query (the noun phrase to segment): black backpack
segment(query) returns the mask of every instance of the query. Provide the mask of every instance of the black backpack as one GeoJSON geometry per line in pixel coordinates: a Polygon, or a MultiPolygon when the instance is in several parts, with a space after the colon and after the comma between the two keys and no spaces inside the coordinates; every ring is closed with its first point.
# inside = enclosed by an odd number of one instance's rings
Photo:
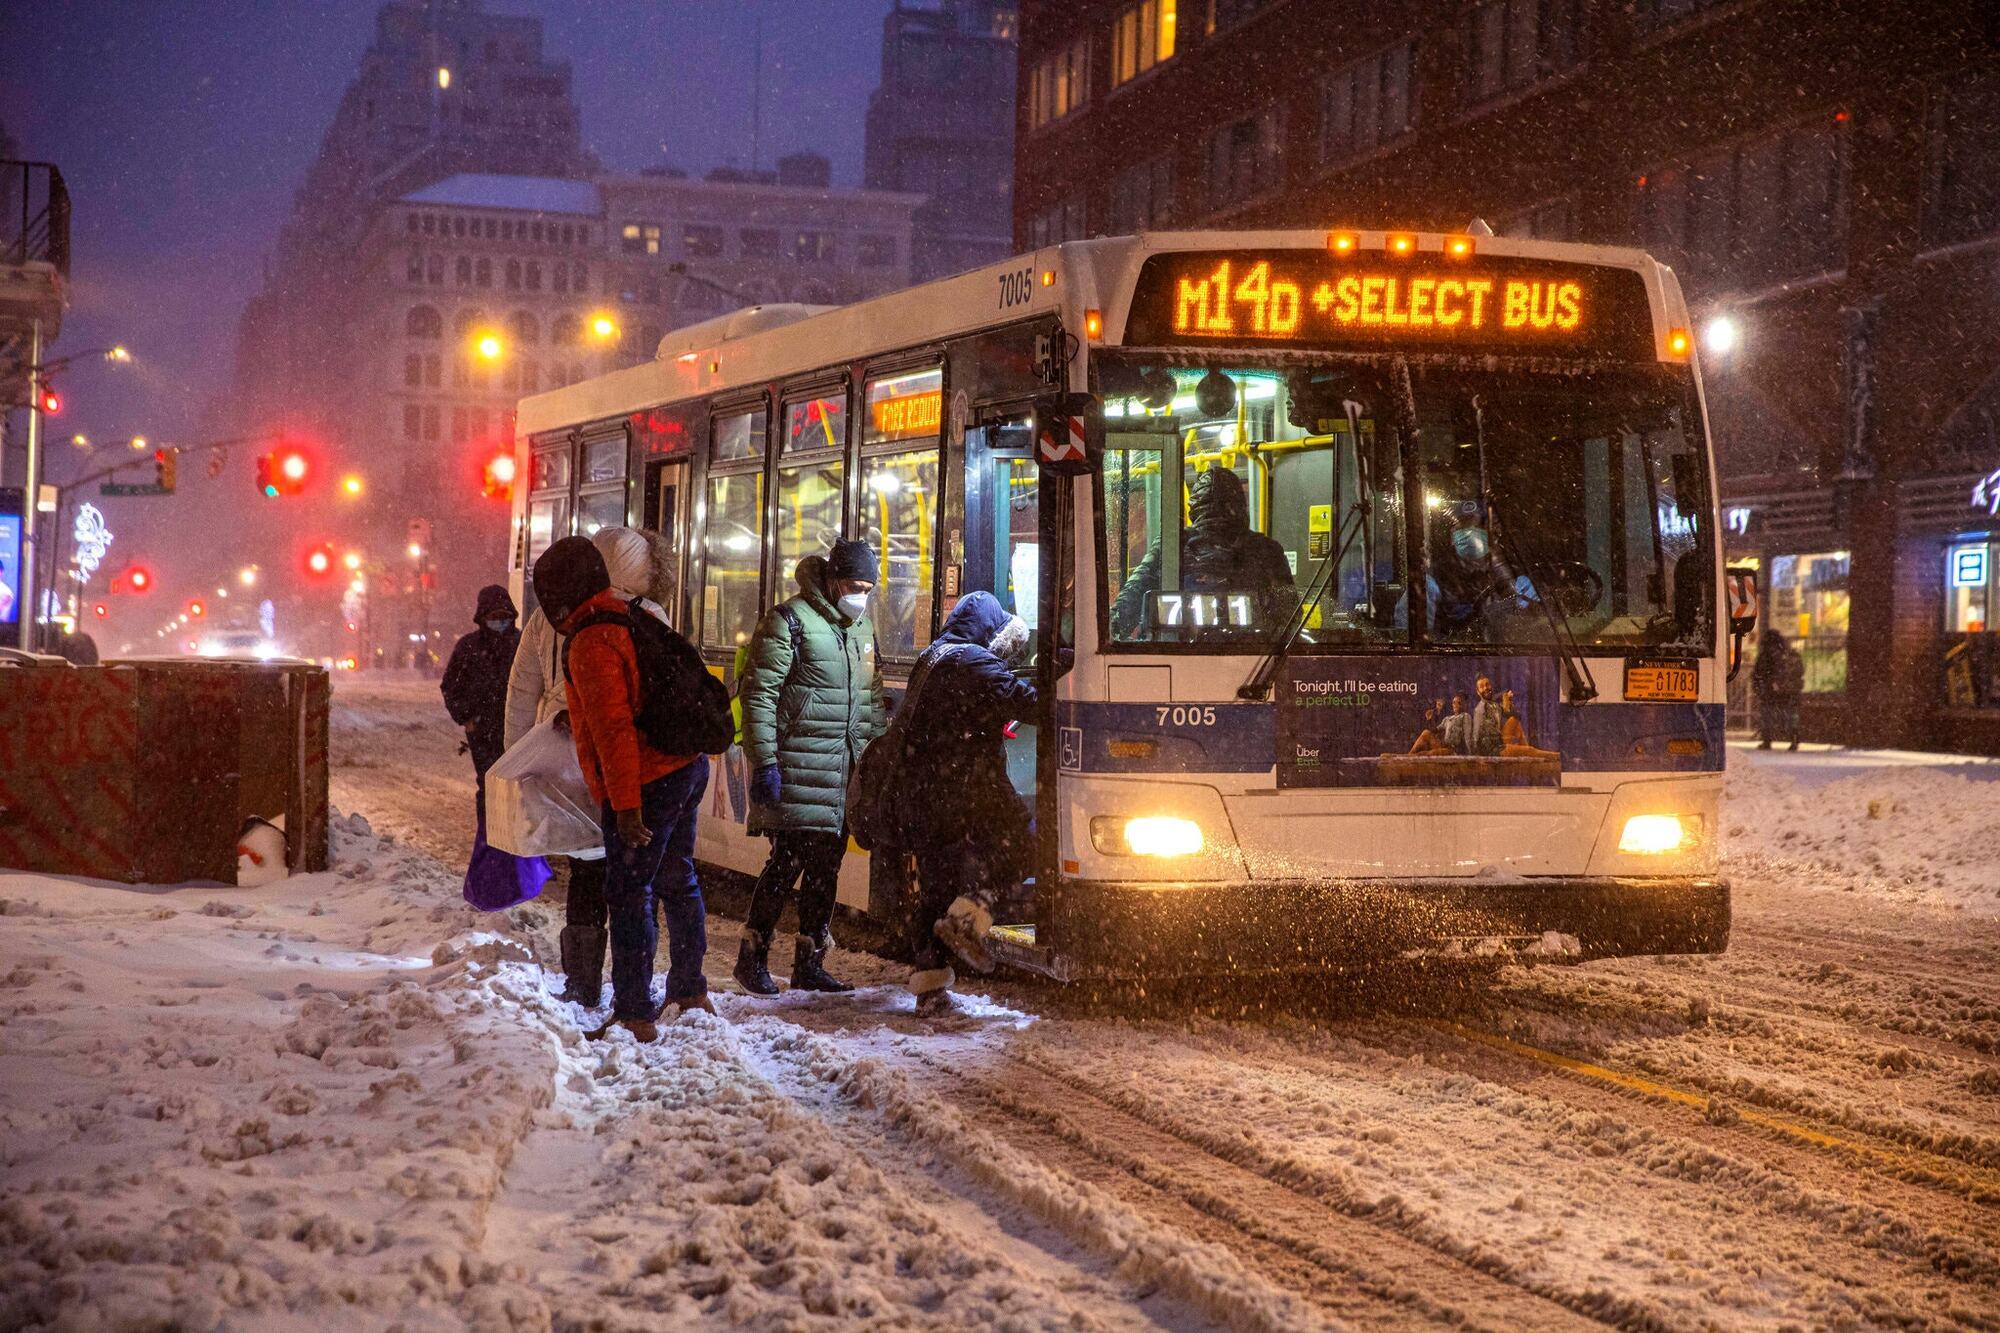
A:
{"type": "Polygon", "coordinates": [[[640,681],[640,700],[635,719],[639,732],[652,747],[668,755],[721,754],[734,742],[735,727],[728,690],[686,639],[643,608],[635,597],[625,613],[597,612],[583,619],[564,639],[564,675],[568,675],[568,653],[576,635],[593,626],[609,624],[625,625],[633,640],[640,681]]]}
{"type": "Polygon", "coordinates": [[[848,785],[845,798],[845,827],[858,846],[867,851],[902,846],[908,841],[902,813],[903,772],[909,743],[909,730],[914,720],[920,695],[933,667],[951,657],[958,644],[950,644],[920,658],[906,688],[903,701],[890,720],[886,730],[866,745],[848,785]]]}

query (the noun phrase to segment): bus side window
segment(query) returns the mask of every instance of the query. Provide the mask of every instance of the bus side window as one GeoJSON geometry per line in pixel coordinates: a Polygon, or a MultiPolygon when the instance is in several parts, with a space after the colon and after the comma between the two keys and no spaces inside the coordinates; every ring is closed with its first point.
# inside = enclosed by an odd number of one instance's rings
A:
{"type": "Polygon", "coordinates": [[[751,409],[720,414],[712,419],[710,463],[706,486],[703,575],[699,609],[700,643],[705,648],[731,648],[748,641],[762,612],[761,574],[763,542],[761,525],[765,498],[765,449],[769,412],[762,403],[751,409]]]}

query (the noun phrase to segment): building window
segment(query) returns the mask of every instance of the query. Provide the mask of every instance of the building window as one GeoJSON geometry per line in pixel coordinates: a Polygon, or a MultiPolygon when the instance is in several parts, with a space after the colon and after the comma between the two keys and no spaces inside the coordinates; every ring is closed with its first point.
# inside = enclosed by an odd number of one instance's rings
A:
{"type": "Polygon", "coordinates": [[[522,265],[520,259],[510,259],[506,260],[505,273],[505,283],[508,290],[517,291],[521,289],[522,279],[522,265]]]}
{"type": "Polygon", "coordinates": [[[880,235],[862,235],[858,242],[858,263],[866,267],[880,267],[894,265],[897,261],[897,240],[894,236],[880,235]]]}
{"type": "Polygon", "coordinates": [[[402,424],[404,439],[414,442],[420,440],[422,431],[422,409],[420,405],[412,403],[404,406],[402,412],[402,424]]]}
{"type": "Polygon", "coordinates": [[[497,221],[492,218],[486,218],[483,224],[483,234],[486,239],[496,239],[498,230],[497,221]]]}
{"type": "Polygon", "coordinates": [[[539,262],[531,260],[526,263],[525,270],[525,289],[532,292],[541,290],[541,266],[539,262]]]}
{"type": "Polygon", "coordinates": [[[472,263],[469,257],[461,256],[456,259],[454,267],[454,274],[456,285],[461,286],[471,285],[473,271],[472,263]]]}
{"type": "Polygon", "coordinates": [[[1413,90],[1415,42],[1403,41],[1332,73],[1322,81],[1320,92],[1319,161],[1329,165],[1364,155],[1408,133],[1415,125],[1413,90]]]}
{"type": "Polygon", "coordinates": [[[426,214],[422,216],[422,230],[423,234],[428,235],[434,234],[435,230],[435,219],[434,215],[426,214]]]}
{"type": "Polygon", "coordinates": [[[1473,11],[1471,52],[1472,60],[1471,81],[1474,102],[1487,101],[1564,73],[1581,61],[1581,0],[1482,0],[1473,11]]]}
{"type": "Polygon", "coordinates": [[[1029,129],[1033,130],[1062,119],[1083,108],[1088,94],[1087,72],[1089,44],[1084,36],[1037,62],[1030,72],[1028,103],[1029,129]]]}
{"type": "Polygon", "coordinates": [[[1830,116],[1822,122],[1790,128],[1755,141],[1715,151],[1646,173],[1638,185],[1638,229],[1648,247],[1669,257],[1695,282],[1709,288],[1752,290],[1837,269],[1845,262],[1845,128],[1830,116]]]}
{"type": "Polygon", "coordinates": [[[779,256],[780,234],[774,229],[743,229],[739,235],[742,257],[748,259],[774,259],[779,256]]]}
{"type": "Polygon", "coordinates": [[[440,426],[441,416],[439,406],[432,404],[423,407],[423,437],[426,442],[438,442],[441,432],[440,426]]]}
{"type": "Polygon", "coordinates": [[[552,269],[552,290],[558,294],[567,294],[569,285],[569,269],[567,263],[557,262],[552,269]]]}
{"type": "Polygon", "coordinates": [[[1770,626],[1800,652],[1804,662],[1804,688],[1807,693],[1839,693],[1846,688],[1850,554],[1844,550],[1823,553],[1773,556],[1770,563],[1770,626]]]}
{"type": "Polygon", "coordinates": [[[491,288],[493,275],[491,258],[481,257],[476,262],[476,274],[475,279],[476,285],[482,288],[491,288]]]}
{"type": "Polygon", "coordinates": [[[1084,197],[1078,195],[1052,205],[1033,218],[1030,223],[1030,247],[1037,248],[1086,238],[1086,211],[1084,197]]]}
{"type": "Polygon", "coordinates": [[[703,224],[689,224],[683,230],[683,250],[689,258],[714,258],[722,255],[725,247],[725,232],[721,226],[703,224]]]}
{"type": "Polygon", "coordinates": [[[1672,25],[1699,12],[1716,6],[1727,0],[1635,0],[1632,19],[1635,32],[1643,35],[1672,25]]]}
{"type": "Polygon", "coordinates": [[[1177,0],[1139,0],[1122,11],[1112,23],[1111,87],[1115,88],[1173,57],[1175,52],[1177,19],[1177,0]]]}
{"type": "Polygon", "coordinates": [[[802,263],[830,263],[834,256],[834,236],[828,232],[808,231],[795,234],[793,245],[793,258],[802,263]]]}
{"type": "Polygon", "coordinates": [[[441,359],[439,355],[434,353],[425,355],[424,362],[424,387],[435,388],[440,386],[441,359]]]}
{"type": "Polygon", "coordinates": [[[621,249],[624,253],[655,255],[660,254],[661,228],[657,225],[634,223],[626,223],[621,230],[621,249]]]}
{"type": "Polygon", "coordinates": [[[424,263],[422,251],[413,248],[408,255],[406,267],[406,281],[413,284],[418,284],[423,281],[424,271],[424,263]]]}
{"type": "Polygon", "coordinates": [[[441,254],[433,253],[427,256],[426,265],[426,277],[429,285],[442,285],[444,278],[444,260],[441,254]]]}
{"type": "Polygon", "coordinates": [[[420,225],[418,215],[413,213],[405,215],[406,225],[406,231],[413,235],[419,232],[420,225]]]}
{"type": "Polygon", "coordinates": [[[426,305],[419,305],[411,308],[406,316],[406,336],[423,339],[433,339],[441,336],[443,329],[443,318],[436,308],[426,305]]]}
{"type": "Polygon", "coordinates": [[[1172,211],[1173,164],[1171,155],[1163,154],[1149,161],[1128,169],[1112,180],[1106,230],[1113,235],[1129,234],[1161,227],[1170,220],[1172,211]]]}
{"type": "Polygon", "coordinates": [[[1207,200],[1210,211],[1225,210],[1274,188],[1282,179],[1282,125],[1280,108],[1275,104],[1213,132],[1209,138],[1207,164],[1207,200]]]}
{"type": "Polygon", "coordinates": [[[1960,81],[1955,87],[1933,90],[1927,120],[1927,163],[1922,218],[1922,239],[1927,246],[1952,245],[2000,234],[2000,132],[2000,75],[1989,71],[1960,81]]]}
{"type": "Polygon", "coordinates": [[[463,238],[466,234],[466,219],[462,217],[457,217],[452,220],[452,229],[454,237],[463,238]]]}
{"type": "Polygon", "coordinates": [[[421,355],[413,353],[405,356],[404,373],[404,386],[409,387],[421,387],[423,370],[423,359],[421,355]]]}
{"type": "Polygon", "coordinates": [[[511,317],[511,326],[515,340],[519,345],[532,345],[538,342],[540,334],[539,324],[535,316],[527,311],[515,311],[511,317]]]}
{"type": "Polygon", "coordinates": [[[1574,201],[1566,198],[1547,202],[1509,216],[1494,225],[1497,234],[1508,238],[1554,241],[1571,241],[1576,237],[1574,201]]]}
{"type": "Polygon", "coordinates": [[[1208,0],[1206,27],[1206,32],[1211,35],[1246,19],[1272,2],[1272,0],[1208,0]]]}
{"type": "Polygon", "coordinates": [[[558,346],[571,346],[580,340],[581,323],[578,317],[572,314],[566,314],[556,317],[551,326],[551,342],[558,346]]]}
{"type": "Polygon", "coordinates": [[[587,268],[585,264],[578,262],[572,265],[572,271],[571,275],[573,292],[580,295],[587,294],[589,290],[587,268]]]}
{"type": "Polygon", "coordinates": [[[456,406],[451,409],[451,417],[450,440],[454,443],[462,443],[466,441],[468,434],[467,410],[461,406],[456,406]]]}

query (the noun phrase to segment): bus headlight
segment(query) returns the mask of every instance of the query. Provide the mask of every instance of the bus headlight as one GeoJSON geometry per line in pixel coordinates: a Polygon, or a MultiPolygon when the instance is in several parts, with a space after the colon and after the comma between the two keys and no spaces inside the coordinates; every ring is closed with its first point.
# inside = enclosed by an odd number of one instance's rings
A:
{"type": "Polygon", "coordinates": [[[1147,816],[1128,818],[1113,816],[1099,816],[1091,820],[1092,841],[1098,852],[1109,855],[1134,855],[1165,858],[1194,855],[1204,848],[1204,839],[1200,826],[1192,820],[1171,816],[1147,816]]]}
{"type": "Polygon", "coordinates": [[[1657,855],[1682,851],[1689,841],[1682,818],[1676,815],[1644,814],[1629,817],[1624,824],[1617,849],[1623,854],[1657,855]]]}

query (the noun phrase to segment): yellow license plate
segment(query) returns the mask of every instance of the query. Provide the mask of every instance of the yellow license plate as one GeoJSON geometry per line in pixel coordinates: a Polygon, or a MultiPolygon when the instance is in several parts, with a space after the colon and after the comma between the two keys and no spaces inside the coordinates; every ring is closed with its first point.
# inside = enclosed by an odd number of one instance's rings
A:
{"type": "Polygon", "coordinates": [[[1693,663],[1632,661],[1626,665],[1624,699],[1634,702],[1694,702],[1698,700],[1698,669],[1693,663]]]}

